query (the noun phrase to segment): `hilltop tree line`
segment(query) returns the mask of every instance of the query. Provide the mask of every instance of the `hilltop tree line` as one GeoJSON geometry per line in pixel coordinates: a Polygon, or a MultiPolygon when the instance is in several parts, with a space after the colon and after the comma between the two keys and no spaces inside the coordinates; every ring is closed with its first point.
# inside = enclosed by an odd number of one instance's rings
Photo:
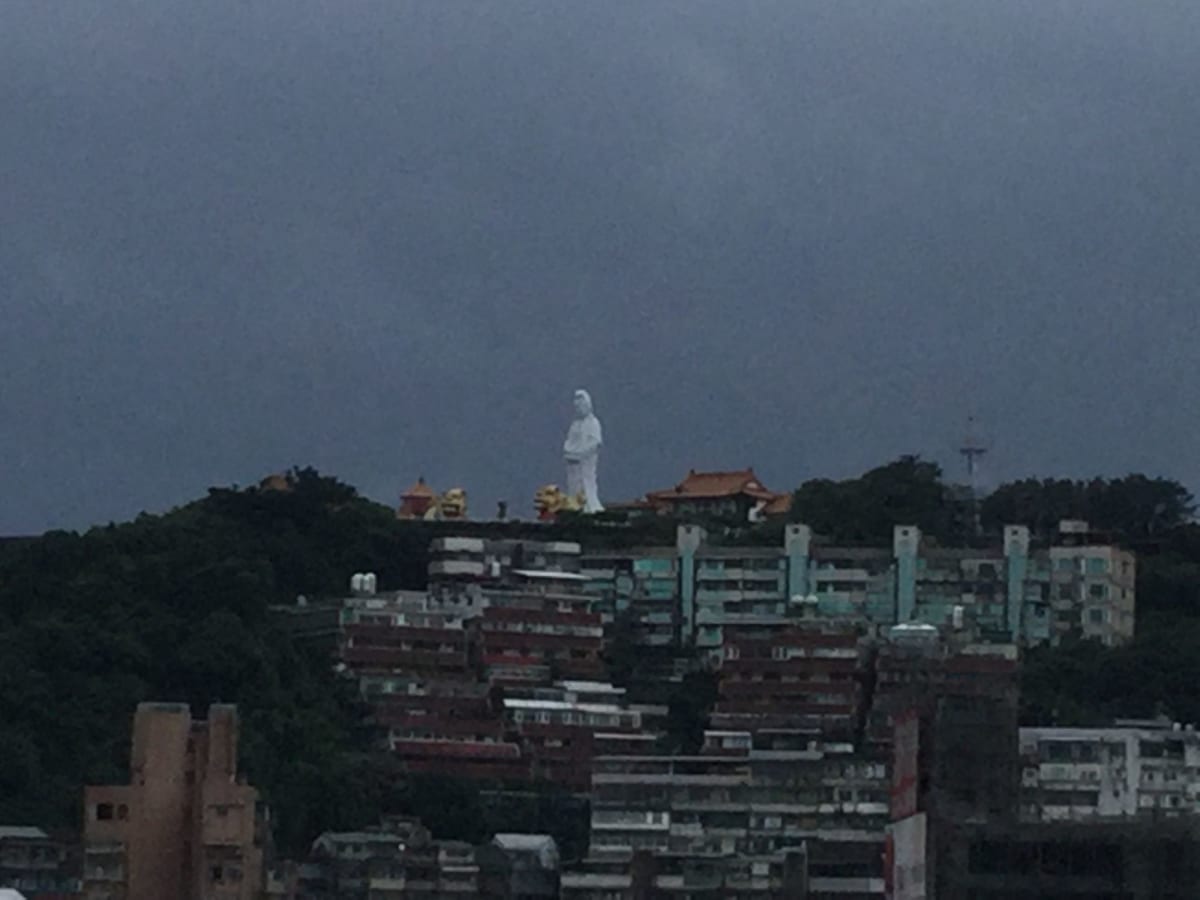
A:
{"type": "MultiPolygon", "coordinates": [[[[380,754],[351,680],[337,676],[325,654],[295,644],[272,625],[270,605],[344,592],[350,572],[371,570],[386,588],[419,588],[424,584],[428,542],[443,525],[397,521],[391,510],[312,470],[293,470],[286,489],[213,489],[206,497],[168,513],[78,533],[56,532],[0,547],[0,819],[2,823],[78,828],[83,784],[126,782],[131,714],[140,700],[188,701],[199,714],[212,702],[237,702],[242,718],[242,766],[273,808],[280,849],[299,854],[321,829],[362,826],[388,810],[423,814],[442,835],[478,839],[491,820],[515,824],[462,785],[405,777],[380,754]]],[[[977,512],[984,531],[1019,522],[1046,537],[1062,518],[1084,518],[1139,550],[1139,636],[1132,646],[1113,650],[1084,643],[1030,654],[1024,678],[1027,721],[1081,723],[1158,712],[1200,722],[1192,688],[1200,676],[1200,528],[1192,522],[1193,499],[1181,485],[1168,480],[1133,476],[1106,481],[1026,480],[1003,486],[983,500],[977,512]]],[[[907,456],[853,480],[806,482],[796,492],[793,513],[831,542],[889,542],[893,524],[916,523],[934,541],[950,543],[974,538],[974,515],[935,464],[907,456]]],[[[574,520],[550,527],[511,522],[507,533],[618,543],[670,542],[670,526],[658,520],[617,529],[612,521],[574,520]]],[[[520,815],[524,827],[562,830],[553,798],[534,796],[520,815]]],[[[674,729],[692,741],[703,711],[680,708],[674,729]]]]}
{"type": "Polygon", "coordinates": [[[1005,484],[980,499],[977,510],[967,489],[947,483],[938,464],[908,455],[856,478],[840,481],[821,479],[807,481],[795,492],[790,518],[809,524],[815,532],[833,543],[890,543],[895,524],[915,524],[928,536],[947,546],[967,544],[976,539],[976,512],[980,532],[991,539],[1006,524],[1026,524],[1035,535],[1045,538],[1053,534],[1061,520],[1086,520],[1096,531],[1109,533],[1127,542],[1177,538],[1179,529],[1191,522],[1195,509],[1192,496],[1179,482],[1136,474],[1114,479],[1025,479],[1005,484]]]}

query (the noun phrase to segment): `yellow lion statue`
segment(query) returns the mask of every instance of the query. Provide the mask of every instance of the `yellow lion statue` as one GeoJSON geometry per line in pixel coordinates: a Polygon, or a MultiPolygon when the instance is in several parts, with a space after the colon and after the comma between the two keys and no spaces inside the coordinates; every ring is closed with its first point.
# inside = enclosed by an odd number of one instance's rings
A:
{"type": "Polygon", "coordinates": [[[425,520],[444,520],[465,519],[467,515],[467,493],[461,488],[452,488],[441,495],[436,499],[424,516],[425,520]]]}
{"type": "Polygon", "coordinates": [[[562,491],[557,485],[551,484],[539,488],[535,494],[534,503],[538,519],[542,521],[553,521],[560,512],[581,511],[584,507],[584,499],[582,495],[573,497],[562,491]]]}

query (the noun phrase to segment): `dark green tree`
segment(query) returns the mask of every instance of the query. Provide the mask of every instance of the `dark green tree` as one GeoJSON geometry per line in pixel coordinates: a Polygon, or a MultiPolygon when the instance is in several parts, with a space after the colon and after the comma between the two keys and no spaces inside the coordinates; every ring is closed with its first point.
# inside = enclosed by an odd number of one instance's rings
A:
{"type": "Polygon", "coordinates": [[[822,479],[805,482],[795,493],[791,514],[792,520],[805,522],[819,534],[836,543],[890,543],[895,525],[917,525],[927,535],[943,542],[958,542],[968,538],[968,511],[952,489],[944,483],[940,466],[915,456],[906,456],[871,470],[858,478],[839,481],[822,479]]]}
{"type": "Polygon", "coordinates": [[[1025,524],[1040,536],[1052,535],[1061,519],[1085,519],[1096,529],[1114,533],[1129,541],[1160,537],[1190,521],[1195,509],[1194,499],[1188,490],[1176,481],[1133,474],[1121,478],[1081,480],[1057,479],[1027,479],[1003,485],[983,500],[981,513],[985,525],[995,530],[1006,524],[1025,524]]]}

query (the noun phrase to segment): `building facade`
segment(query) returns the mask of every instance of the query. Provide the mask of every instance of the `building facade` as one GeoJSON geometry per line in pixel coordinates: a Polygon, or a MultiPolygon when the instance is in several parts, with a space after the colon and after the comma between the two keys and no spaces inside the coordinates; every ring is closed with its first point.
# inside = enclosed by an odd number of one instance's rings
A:
{"type": "MultiPolygon", "coordinates": [[[[709,731],[701,754],[689,756],[598,757],[594,762],[590,859],[591,875],[604,875],[602,861],[609,860],[609,876],[631,877],[635,854],[646,852],[680,877],[706,869],[710,880],[738,859],[759,861],[759,866],[743,874],[769,876],[768,860],[806,847],[809,897],[879,898],[883,893],[882,856],[888,812],[886,764],[857,756],[850,744],[823,744],[794,736],[792,746],[749,733],[709,731]]],[[[605,881],[595,878],[574,882],[564,876],[564,884],[579,889],[605,881]]]]}
{"type": "Polygon", "coordinates": [[[186,704],[140,703],[134,717],[129,785],[84,789],[84,851],[83,896],[90,900],[161,900],[164,896],[184,900],[255,900],[263,888],[264,849],[268,838],[268,821],[255,789],[239,781],[237,770],[238,724],[234,706],[211,705],[206,721],[194,721],[186,704]]]}
{"type": "Polygon", "coordinates": [[[1162,819],[1200,814],[1200,734],[1167,722],[1128,723],[1108,728],[1021,728],[1020,737],[1022,768],[1021,796],[1023,817],[1033,821],[1081,821],[1135,817],[1162,819]]]}
{"type": "Polygon", "coordinates": [[[40,828],[25,826],[0,826],[0,886],[17,890],[33,900],[77,894],[80,885],[74,869],[71,848],[64,842],[53,838],[40,828]]]}
{"type": "Polygon", "coordinates": [[[752,733],[797,731],[828,739],[854,740],[866,714],[864,689],[870,657],[868,643],[856,630],[808,623],[784,627],[726,627],[719,674],[718,699],[710,720],[714,728],[752,733]]]}
{"type": "Polygon", "coordinates": [[[715,655],[723,643],[724,627],[805,618],[853,622],[875,632],[902,623],[919,622],[941,627],[955,624],[956,618],[988,640],[1023,644],[1056,643],[1069,634],[1092,638],[1113,646],[1129,641],[1134,633],[1136,562],[1133,554],[1089,533],[1086,523],[1063,522],[1054,543],[1034,547],[1027,527],[1007,526],[1000,544],[989,548],[939,548],[928,543],[916,526],[896,526],[891,547],[833,547],[819,543],[805,524],[785,525],[783,543],[777,547],[715,545],[699,524],[679,525],[675,547],[585,551],[580,565],[592,588],[619,612],[629,610],[636,623],[637,639],[647,646],[682,645],[715,655]]]}

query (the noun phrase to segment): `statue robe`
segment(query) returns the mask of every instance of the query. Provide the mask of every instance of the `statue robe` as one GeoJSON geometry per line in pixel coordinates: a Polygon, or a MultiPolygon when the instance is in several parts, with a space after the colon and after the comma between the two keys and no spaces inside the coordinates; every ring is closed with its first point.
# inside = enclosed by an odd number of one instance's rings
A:
{"type": "Polygon", "coordinates": [[[572,496],[583,494],[586,512],[598,512],[604,510],[598,498],[597,477],[597,468],[599,449],[602,443],[602,429],[596,415],[589,413],[572,421],[564,445],[564,456],[567,467],[567,491],[572,496]]]}

